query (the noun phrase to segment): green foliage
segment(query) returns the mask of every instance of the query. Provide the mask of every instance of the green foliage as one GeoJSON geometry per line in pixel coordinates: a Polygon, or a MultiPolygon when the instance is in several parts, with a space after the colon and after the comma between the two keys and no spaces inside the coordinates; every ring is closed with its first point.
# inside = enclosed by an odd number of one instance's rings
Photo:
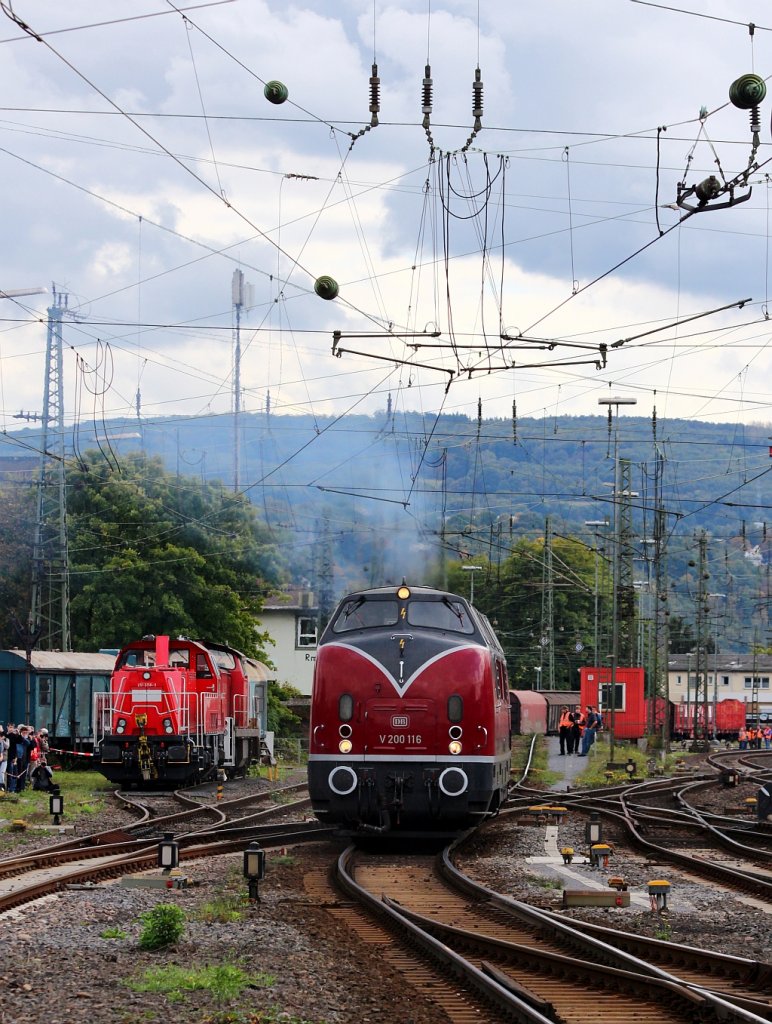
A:
{"type": "Polygon", "coordinates": [[[195,916],[197,920],[209,923],[235,923],[242,919],[244,915],[242,898],[238,895],[223,893],[215,899],[204,904],[196,911],[195,916]]]}
{"type": "Polygon", "coordinates": [[[301,691],[295,687],[285,683],[284,684],[269,682],[268,688],[267,729],[284,737],[298,735],[303,731],[301,721],[295,713],[287,707],[285,702],[289,699],[303,696],[301,691]]]}
{"type": "MultiPolygon", "coordinates": [[[[488,616],[505,651],[511,689],[534,688],[536,684],[534,665],[540,665],[542,654],[540,643],[543,625],[544,561],[544,541],[521,538],[515,542],[508,557],[496,568],[483,558],[475,561],[485,569],[475,574],[475,605],[488,616]]],[[[591,663],[595,608],[595,556],[591,549],[573,538],[553,537],[553,607],[556,689],[578,689],[578,668],[580,664],[591,663]],[[579,654],[574,650],[578,640],[583,641],[584,651],[579,654]]],[[[469,576],[459,564],[451,567],[447,577],[450,591],[465,595],[470,591],[469,576]]],[[[601,599],[608,596],[608,582],[599,580],[601,599]]]]}
{"type": "Polygon", "coordinates": [[[107,939],[124,939],[127,937],[127,933],[119,927],[115,926],[112,926],[105,929],[100,933],[100,937],[107,939]]]}
{"type": "Polygon", "coordinates": [[[184,932],[185,922],[185,915],[183,910],[175,904],[160,904],[140,916],[143,926],[139,941],[140,948],[150,951],[162,948],[177,942],[184,932]]]}
{"type": "Polygon", "coordinates": [[[670,923],[667,919],[660,919],[658,922],[657,927],[654,931],[654,937],[662,941],[671,941],[672,935],[672,927],[670,923]]]}
{"type": "Polygon", "coordinates": [[[249,501],[218,486],[166,474],[160,460],[139,455],[123,458],[118,471],[98,453],[90,452],[68,471],[68,524],[71,565],[71,614],[73,646],[79,650],[118,646],[128,638],[154,633],[180,634],[225,640],[250,655],[260,655],[268,636],[255,632],[255,623],[267,585],[260,580],[277,579],[278,568],[274,546],[249,501]]]}
{"type": "Polygon", "coordinates": [[[239,996],[246,987],[257,988],[265,988],[275,983],[274,976],[262,973],[250,974],[237,965],[228,964],[189,968],[173,965],[148,968],[141,978],[128,981],[128,985],[133,991],[164,994],[171,1002],[182,1000],[186,991],[208,990],[219,1003],[229,1002],[239,996]]]}
{"type": "Polygon", "coordinates": [[[21,623],[26,623],[30,602],[31,556],[33,536],[31,526],[35,516],[34,490],[3,483],[0,487],[0,608],[4,609],[0,620],[0,648],[11,648],[20,646],[19,637],[13,625],[14,618],[21,623]]]}

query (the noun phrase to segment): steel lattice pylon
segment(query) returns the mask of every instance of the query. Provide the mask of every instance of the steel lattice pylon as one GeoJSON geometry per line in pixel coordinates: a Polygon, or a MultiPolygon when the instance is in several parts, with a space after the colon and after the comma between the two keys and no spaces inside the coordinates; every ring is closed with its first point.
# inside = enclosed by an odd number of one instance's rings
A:
{"type": "Polygon", "coordinates": [[[46,360],[42,416],[41,455],[37,483],[37,503],[33,546],[31,600],[28,627],[29,633],[40,632],[40,649],[66,651],[70,649],[68,544],[67,537],[63,374],[62,319],[67,313],[68,296],[54,290],[54,302],[48,309],[46,360]]]}

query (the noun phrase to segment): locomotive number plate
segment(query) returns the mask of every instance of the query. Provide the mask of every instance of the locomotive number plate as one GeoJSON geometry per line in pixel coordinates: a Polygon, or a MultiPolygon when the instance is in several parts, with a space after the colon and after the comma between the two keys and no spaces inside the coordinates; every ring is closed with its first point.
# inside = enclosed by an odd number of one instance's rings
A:
{"type": "Polygon", "coordinates": [[[391,720],[392,728],[407,728],[409,725],[409,718],[406,716],[393,716],[391,720]]]}

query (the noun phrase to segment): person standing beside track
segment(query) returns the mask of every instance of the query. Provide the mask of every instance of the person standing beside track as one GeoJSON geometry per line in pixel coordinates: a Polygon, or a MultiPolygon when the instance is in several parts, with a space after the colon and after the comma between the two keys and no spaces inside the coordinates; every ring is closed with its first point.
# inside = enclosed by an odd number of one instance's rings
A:
{"type": "Polygon", "coordinates": [[[571,733],[573,722],[567,706],[562,706],[559,722],[559,734],[560,756],[573,753],[572,737],[571,733]]]}
{"type": "Polygon", "coordinates": [[[600,715],[594,710],[593,706],[588,704],[587,709],[586,721],[584,733],[582,740],[582,749],[578,756],[587,756],[591,747],[594,743],[597,730],[601,728],[602,721],[600,715]]]}
{"type": "Polygon", "coordinates": [[[8,762],[6,774],[8,781],[8,792],[23,792],[27,779],[27,769],[30,751],[33,744],[29,737],[29,728],[25,725],[19,725],[18,731],[10,732],[10,725],[8,739],[9,743],[8,762]]]}
{"type": "Polygon", "coordinates": [[[4,792],[6,789],[6,775],[7,763],[8,741],[4,733],[4,729],[0,725],[0,791],[4,792]]]}
{"type": "Polygon", "coordinates": [[[580,744],[584,722],[584,718],[578,705],[575,710],[571,713],[572,722],[571,735],[571,748],[568,753],[579,754],[580,744]]]}

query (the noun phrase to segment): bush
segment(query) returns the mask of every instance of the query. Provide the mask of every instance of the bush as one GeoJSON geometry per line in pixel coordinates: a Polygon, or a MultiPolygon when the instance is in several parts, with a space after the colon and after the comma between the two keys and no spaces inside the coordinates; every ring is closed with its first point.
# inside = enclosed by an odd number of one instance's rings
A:
{"type": "Polygon", "coordinates": [[[156,950],[175,943],[182,935],[184,931],[185,914],[181,908],[173,904],[160,904],[151,910],[139,916],[144,925],[139,941],[140,948],[147,950],[156,950]]]}

